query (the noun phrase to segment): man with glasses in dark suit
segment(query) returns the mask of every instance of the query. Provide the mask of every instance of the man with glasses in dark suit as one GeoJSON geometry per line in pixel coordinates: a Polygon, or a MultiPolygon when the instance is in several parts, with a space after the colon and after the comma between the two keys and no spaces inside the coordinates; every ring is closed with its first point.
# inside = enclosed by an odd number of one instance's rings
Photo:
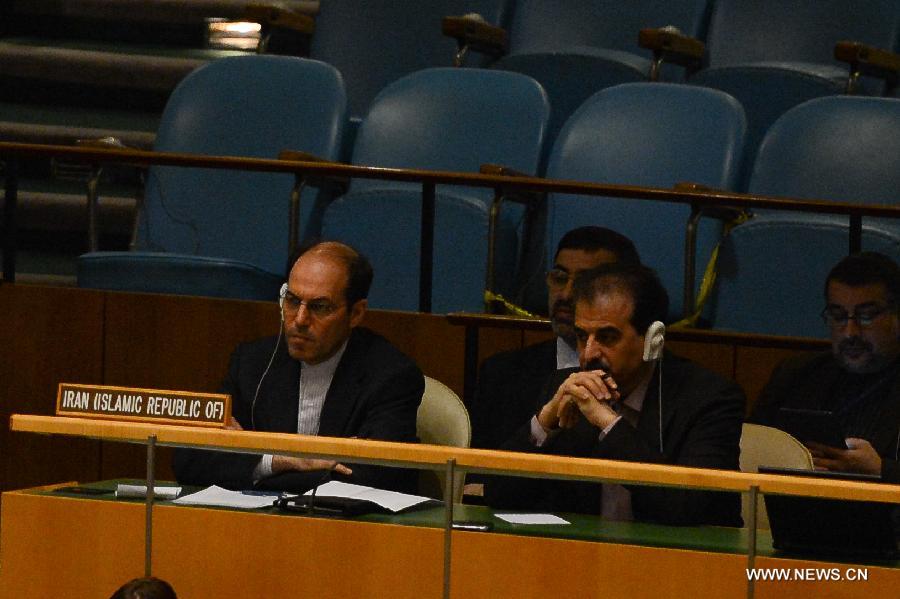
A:
{"type": "MultiPolygon", "coordinates": [[[[242,344],[233,353],[221,392],[232,395],[232,416],[229,429],[416,442],[416,414],[424,391],[424,377],[417,365],[384,338],[361,326],[367,307],[367,296],[374,273],[367,259],[351,247],[339,242],[318,242],[301,248],[280,294],[282,328],[279,335],[242,344]]],[[[181,484],[225,486],[234,489],[257,488],[303,492],[323,481],[328,472],[347,482],[408,492],[415,491],[415,471],[364,465],[338,464],[332,461],[280,455],[259,455],[183,449],[175,451],[174,470],[181,484]]]]}
{"type": "Polygon", "coordinates": [[[832,347],[830,352],[788,359],[778,366],[757,401],[750,422],[778,427],[781,423],[779,411],[782,407],[833,411],[845,432],[847,448],[837,448],[809,442],[816,467],[836,471],[878,475],[889,482],[900,482],[900,304],[900,268],[889,258],[876,252],[864,252],[844,258],[829,273],[825,286],[825,306],[822,316],[830,332],[832,347]]]}

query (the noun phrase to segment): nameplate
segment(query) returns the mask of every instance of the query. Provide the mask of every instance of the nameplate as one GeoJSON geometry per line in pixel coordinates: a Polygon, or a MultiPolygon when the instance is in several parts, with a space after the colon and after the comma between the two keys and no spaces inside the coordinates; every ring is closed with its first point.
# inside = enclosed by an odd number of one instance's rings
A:
{"type": "Polygon", "coordinates": [[[56,415],[63,416],[110,419],[127,421],[156,422],[214,427],[224,427],[230,412],[231,395],[137,388],[60,383],[57,398],[56,415]]]}

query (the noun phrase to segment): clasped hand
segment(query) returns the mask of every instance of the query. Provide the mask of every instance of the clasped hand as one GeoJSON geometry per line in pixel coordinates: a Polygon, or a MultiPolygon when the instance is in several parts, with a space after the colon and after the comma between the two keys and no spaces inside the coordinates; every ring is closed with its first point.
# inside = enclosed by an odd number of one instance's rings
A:
{"type": "Polygon", "coordinates": [[[560,428],[572,428],[582,415],[593,425],[603,429],[613,422],[618,416],[609,404],[620,399],[617,383],[606,371],[598,369],[573,373],[562,383],[550,401],[544,405],[538,415],[538,422],[545,430],[550,431],[560,428]]]}
{"type": "MultiPolygon", "coordinates": [[[[288,456],[274,455],[272,461],[272,472],[277,474],[281,472],[294,471],[333,470],[337,473],[348,476],[352,474],[352,470],[346,466],[335,461],[331,460],[292,457],[288,456]]],[[[233,417],[230,416],[226,424],[226,429],[233,430],[244,430],[239,422],[233,417]]]]}

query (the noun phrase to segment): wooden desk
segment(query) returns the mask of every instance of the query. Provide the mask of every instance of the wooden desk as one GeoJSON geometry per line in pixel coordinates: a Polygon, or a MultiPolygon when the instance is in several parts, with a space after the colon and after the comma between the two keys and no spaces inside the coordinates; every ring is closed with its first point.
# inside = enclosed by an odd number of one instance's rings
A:
{"type": "MultiPolygon", "coordinates": [[[[182,599],[310,596],[328,598],[440,598],[443,587],[443,508],[395,516],[374,516],[352,520],[176,506],[162,502],[154,508],[153,574],[170,581],[182,599]]],[[[493,518],[487,507],[457,506],[459,519],[491,521],[497,526],[492,533],[460,532],[452,533],[451,598],[641,597],[674,597],[735,598],[747,594],[745,531],[712,527],[680,528],[645,524],[604,522],[593,516],[570,516],[571,527],[514,527],[493,518]]],[[[0,597],[106,597],[123,582],[143,574],[143,502],[83,497],[37,489],[4,493],[0,541],[0,597]]],[[[755,597],[890,597],[900,585],[899,564],[859,566],[779,558],[771,555],[771,539],[763,536],[756,567],[840,569],[867,567],[867,582],[756,582],[755,597]]]]}
{"type": "MultiPolygon", "coordinates": [[[[5,493],[0,528],[0,597],[39,596],[104,596],[126,580],[144,574],[142,551],[149,531],[154,536],[148,562],[154,574],[172,581],[181,597],[291,596],[300,591],[322,597],[544,597],[551,595],[580,597],[739,596],[806,597],[815,586],[830,596],[888,596],[900,586],[900,564],[893,562],[868,567],[865,581],[748,583],[746,570],[753,555],[755,567],[818,568],[830,576],[840,576],[849,566],[776,557],[771,550],[771,540],[761,531],[752,543],[752,530],[607,522],[586,515],[570,516],[572,526],[525,528],[503,524],[484,508],[462,506],[454,519],[491,520],[494,533],[451,532],[444,508],[396,516],[338,520],[269,513],[253,513],[68,496],[40,489],[5,493]]],[[[11,430],[167,446],[200,447],[338,459],[342,461],[422,468],[455,470],[735,491],[900,502],[900,487],[893,485],[711,470],[663,465],[363,440],[44,416],[14,415],[10,421],[11,430]]]]}

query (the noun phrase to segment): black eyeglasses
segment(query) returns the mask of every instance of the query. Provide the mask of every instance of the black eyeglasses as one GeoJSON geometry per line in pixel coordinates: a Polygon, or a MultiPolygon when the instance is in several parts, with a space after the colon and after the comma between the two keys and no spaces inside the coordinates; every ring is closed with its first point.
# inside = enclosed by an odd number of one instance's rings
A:
{"type": "Polygon", "coordinates": [[[875,305],[857,309],[851,314],[839,306],[829,305],[822,310],[821,316],[826,324],[831,327],[845,327],[850,320],[855,320],[859,327],[870,327],[878,317],[892,310],[892,306],[883,306],[875,305]]]}
{"type": "Polygon", "coordinates": [[[546,282],[549,287],[558,289],[566,286],[570,279],[574,277],[574,274],[573,274],[561,269],[552,269],[546,273],[546,282]]]}
{"type": "Polygon", "coordinates": [[[335,304],[325,299],[303,300],[289,291],[285,291],[282,297],[283,299],[282,307],[286,315],[296,315],[299,311],[301,306],[305,305],[310,316],[314,318],[324,318],[330,315],[345,304],[335,304]]]}

